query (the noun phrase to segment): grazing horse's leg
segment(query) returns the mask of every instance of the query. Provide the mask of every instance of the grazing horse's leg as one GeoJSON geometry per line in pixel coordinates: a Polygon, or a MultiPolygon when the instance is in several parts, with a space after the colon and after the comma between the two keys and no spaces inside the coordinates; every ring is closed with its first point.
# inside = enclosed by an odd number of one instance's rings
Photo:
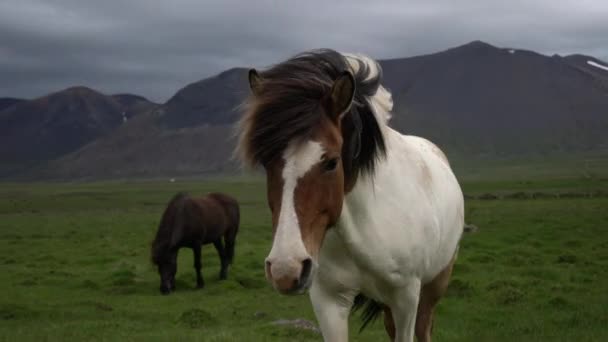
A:
{"type": "Polygon", "coordinates": [[[175,278],[177,271],[177,260],[178,256],[179,248],[177,250],[176,248],[172,257],[173,267],[171,271],[171,275],[170,280],[171,278],[170,285],[170,289],[171,291],[175,291],[176,287],[175,282],[175,278]]]}
{"type": "Polygon", "coordinates": [[[446,291],[448,287],[450,277],[456,257],[454,257],[446,267],[430,282],[423,286],[420,295],[420,301],[418,307],[415,332],[418,342],[430,342],[433,323],[433,317],[434,309],[437,304],[446,291]]]}
{"type": "Polygon", "coordinates": [[[416,320],[416,316],[421,287],[421,281],[416,278],[410,280],[409,284],[404,288],[396,292],[392,301],[393,303],[390,309],[392,311],[395,328],[395,337],[394,341],[399,342],[409,342],[413,341],[414,335],[414,331],[416,320]]]}
{"type": "Polygon", "coordinates": [[[391,310],[388,306],[384,306],[384,323],[385,329],[391,341],[395,341],[395,325],[391,310]]]}
{"type": "Polygon", "coordinates": [[[229,263],[224,246],[221,238],[214,242],[214,245],[218,253],[221,263],[221,268],[219,276],[220,280],[225,280],[227,277],[228,265],[229,263]]]}
{"type": "Polygon", "coordinates": [[[194,243],[196,244],[192,247],[194,254],[194,266],[196,271],[197,279],[197,288],[203,288],[204,286],[204,281],[201,270],[202,265],[201,262],[201,251],[202,245],[198,244],[194,243]]]}
{"type": "Polygon", "coordinates": [[[343,293],[330,293],[324,289],[322,285],[313,280],[309,293],[315,315],[321,331],[324,341],[329,342],[348,342],[348,319],[351,307],[352,307],[355,294],[343,293]]]}

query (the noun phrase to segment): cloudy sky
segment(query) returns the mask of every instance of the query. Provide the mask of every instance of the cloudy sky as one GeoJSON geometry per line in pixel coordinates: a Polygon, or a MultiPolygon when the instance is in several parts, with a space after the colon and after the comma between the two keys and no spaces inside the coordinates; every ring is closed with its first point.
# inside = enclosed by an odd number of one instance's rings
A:
{"type": "Polygon", "coordinates": [[[140,94],[156,101],[164,101],[184,85],[235,66],[265,66],[310,48],[328,47],[343,51],[364,52],[378,59],[410,56],[435,52],[476,40],[482,40],[497,46],[529,49],[548,54],[585,53],[608,61],[608,0],[444,0],[382,1],[360,0],[278,0],[274,1],[139,0],[0,0],[0,96],[35,97],[73,85],[86,85],[107,93],[128,92],[140,94]]]}

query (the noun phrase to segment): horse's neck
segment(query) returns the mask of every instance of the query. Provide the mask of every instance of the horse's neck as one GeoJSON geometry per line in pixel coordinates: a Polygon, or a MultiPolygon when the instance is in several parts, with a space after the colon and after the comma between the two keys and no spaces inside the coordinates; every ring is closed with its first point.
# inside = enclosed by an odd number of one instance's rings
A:
{"type": "Polygon", "coordinates": [[[453,255],[453,251],[462,231],[463,200],[460,188],[443,155],[433,144],[424,139],[411,136],[404,136],[389,128],[384,132],[387,145],[387,157],[379,161],[373,177],[363,175],[345,198],[341,215],[336,230],[337,236],[345,247],[346,257],[353,259],[359,267],[389,276],[393,270],[400,269],[425,274],[431,271],[437,271],[436,266],[445,264],[453,255]],[[445,251],[445,255],[436,255],[438,251],[445,251]]]}
{"type": "Polygon", "coordinates": [[[337,227],[339,234],[347,245],[355,248],[365,245],[369,246],[371,239],[378,241],[391,236],[393,227],[385,225],[386,221],[390,221],[393,216],[404,209],[408,204],[403,202],[408,198],[401,195],[414,184],[408,184],[408,176],[411,172],[408,169],[407,161],[402,158],[392,158],[398,154],[405,154],[403,150],[407,148],[401,134],[387,127],[384,131],[387,148],[387,157],[378,161],[374,175],[361,174],[352,190],[345,197],[342,213],[337,227]]]}
{"type": "Polygon", "coordinates": [[[362,174],[359,176],[351,192],[345,196],[344,205],[353,208],[363,206],[368,210],[375,210],[374,206],[378,204],[375,197],[378,189],[390,188],[393,183],[396,185],[404,181],[398,178],[388,177],[391,174],[407,171],[402,169],[408,165],[402,165],[391,158],[391,154],[400,153],[393,150],[398,149],[402,149],[403,139],[401,134],[387,126],[383,125],[382,129],[385,140],[386,150],[386,157],[382,158],[377,162],[374,175],[362,174]]]}

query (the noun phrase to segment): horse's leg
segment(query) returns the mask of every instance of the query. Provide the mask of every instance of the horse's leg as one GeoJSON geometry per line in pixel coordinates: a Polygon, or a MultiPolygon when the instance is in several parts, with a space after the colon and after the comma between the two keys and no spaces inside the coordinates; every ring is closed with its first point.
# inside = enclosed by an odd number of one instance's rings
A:
{"type": "Polygon", "coordinates": [[[177,261],[179,249],[177,249],[176,248],[175,253],[172,257],[173,268],[171,272],[171,278],[170,287],[171,291],[175,291],[176,288],[175,283],[175,278],[177,271],[177,261]]]}
{"type": "Polygon", "coordinates": [[[219,276],[220,280],[225,280],[227,277],[228,265],[229,263],[223,243],[221,238],[220,238],[214,242],[214,245],[218,253],[221,263],[221,268],[219,276]]]}
{"type": "Polygon", "coordinates": [[[417,313],[416,326],[415,331],[418,342],[430,342],[433,323],[433,317],[434,309],[440,299],[445,293],[448,287],[450,277],[456,257],[454,257],[446,267],[430,282],[424,285],[421,290],[419,303],[417,313]]]}
{"type": "Polygon", "coordinates": [[[388,306],[384,306],[384,323],[385,329],[391,341],[395,341],[395,325],[391,310],[388,306]]]}
{"type": "Polygon", "coordinates": [[[323,285],[314,280],[310,289],[309,294],[312,303],[316,318],[319,324],[324,341],[329,342],[348,342],[348,319],[355,295],[354,293],[332,293],[323,288],[323,285]]]}
{"type": "Polygon", "coordinates": [[[202,245],[194,243],[196,244],[192,247],[194,256],[194,266],[196,271],[197,281],[197,288],[203,288],[204,286],[204,281],[201,270],[202,266],[201,261],[201,253],[202,245]]]}
{"type": "Polygon", "coordinates": [[[395,337],[394,341],[399,342],[409,342],[413,341],[417,309],[421,287],[421,281],[415,278],[410,280],[409,284],[405,287],[397,291],[392,297],[392,301],[390,309],[393,317],[395,328],[395,337]]]}

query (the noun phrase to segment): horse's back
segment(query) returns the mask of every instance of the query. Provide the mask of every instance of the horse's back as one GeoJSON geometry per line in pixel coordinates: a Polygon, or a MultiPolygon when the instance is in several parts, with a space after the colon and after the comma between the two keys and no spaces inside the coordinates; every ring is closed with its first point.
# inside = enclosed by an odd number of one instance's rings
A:
{"type": "Polygon", "coordinates": [[[229,224],[233,226],[236,225],[238,226],[240,218],[240,211],[238,201],[234,197],[227,195],[223,193],[211,193],[207,196],[213,199],[219,203],[222,207],[229,221],[229,224]]]}
{"type": "Polygon", "coordinates": [[[203,243],[211,243],[220,238],[229,232],[238,229],[239,219],[239,211],[238,202],[232,197],[222,193],[211,193],[201,197],[195,198],[191,198],[190,203],[190,210],[198,222],[194,222],[199,228],[195,230],[193,228],[193,233],[200,231],[203,237],[203,243]]]}

